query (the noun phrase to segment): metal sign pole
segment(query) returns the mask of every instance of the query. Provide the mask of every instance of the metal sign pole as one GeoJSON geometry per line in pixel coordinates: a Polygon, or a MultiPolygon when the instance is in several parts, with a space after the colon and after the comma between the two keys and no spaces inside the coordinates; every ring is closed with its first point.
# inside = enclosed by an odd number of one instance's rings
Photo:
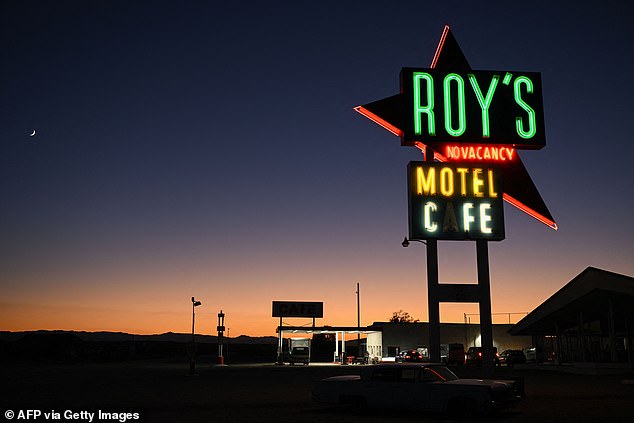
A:
{"type": "Polygon", "coordinates": [[[441,362],[440,351],[440,317],[438,291],[438,253],[436,240],[427,240],[427,273],[428,295],[429,334],[429,344],[430,362],[437,363],[441,362]]]}
{"type": "Polygon", "coordinates": [[[278,333],[279,331],[278,338],[277,360],[276,363],[278,365],[283,365],[283,342],[282,317],[280,317],[279,326],[278,333]]]}
{"type": "Polygon", "coordinates": [[[495,362],[494,361],[492,324],[491,303],[490,280],[488,252],[488,241],[484,240],[476,240],[477,265],[478,283],[480,293],[479,304],[481,339],[481,345],[483,349],[482,365],[485,379],[494,377],[495,362]]]}
{"type": "MultiPolygon", "coordinates": [[[[438,286],[439,282],[438,263],[438,255],[437,240],[427,240],[426,245],[426,254],[428,297],[429,336],[429,347],[430,361],[436,363],[441,363],[440,350],[440,319],[438,286]]],[[[425,162],[434,162],[434,150],[428,147],[425,150],[425,162]]]]}

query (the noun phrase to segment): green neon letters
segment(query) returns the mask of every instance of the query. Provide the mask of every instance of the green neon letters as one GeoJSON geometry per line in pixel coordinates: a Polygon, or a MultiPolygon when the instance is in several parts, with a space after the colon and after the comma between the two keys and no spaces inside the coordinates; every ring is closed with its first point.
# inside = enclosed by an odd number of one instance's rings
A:
{"type": "Polygon", "coordinates": [[[416,135],[422,135],[422,114],[427,114],[427,126],[429,135],[434,136],[435,134],[435,121],[433,109],[434,104],[433,78],[429,73],[419,72],[414,72],[413,75],[414,101],[414,131],[416,135]],[[426,85],[426,105],[422,106],[420,103],[420,85],[423,80],[426,85]]]}
{"type": "Polygon", "coordinates": [[[476,71],[451,72],[446,70],[411,68],[404,68],[402,75],[402,89],[407,99],[407,110],[403,142],[407,145],[414,145],[416,141],[429,142],[458,142],[463,141],[473,143],[480,141],[493,144],[520,145],[530,148],[542,148],[545,144],[540,74],[532,72],[476,71]]]}
{"type": "Polygon", "coordinates": [[[450,73],[443,79],[444,107],[445,129],[448,134],[454,137],[462,136],[466,128],[465,96],[464,87],[464,81],[460,75],[454,73],[450,73]],[[451,82],[455,81],[458,109],[458,128],[454,129],[452,126],[452,117],[451,82]]]}
{"type": "Polygon", "coordinates": [[[469,74],[468,77],[475,93],[482,111],[482,134],[483,138],[490,138],[489,117],[489,108],[499,79],[499,75],[493,75],[485,98],[484,99],[479,86],[475,74],[469,74]]]}
{"type": "Polygon", "coordinates": [[[516,103],[528,113],[528,130],[524,130],[523,122],[521,117],[516,117],[516,128],[517,132],[522,138],[529,139],[535,136],[536,131],[535,112],[521,97],[521,86],[522,84],[526,85],[526,91],[529,95],[533,93],[533,84],[531,80],[524,76],[519,76],[514,83],[514,94],[516,103]]]}

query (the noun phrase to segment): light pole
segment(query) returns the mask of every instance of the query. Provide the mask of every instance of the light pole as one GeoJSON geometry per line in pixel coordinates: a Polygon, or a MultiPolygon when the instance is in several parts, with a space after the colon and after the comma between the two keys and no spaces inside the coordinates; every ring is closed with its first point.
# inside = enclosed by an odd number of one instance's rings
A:
{"type": "Polygon", "coordinates": [[[192,342],[195,342],[195,307],[200,306],[202,303],[200,301],[196,301],[194,297],[191,297],[192,305],[192,342]]]}
{"type": "Polygon", "coordinates": [[[193,375],[195,371],[195,357],[196,353],[195,334],[195,307],[202,305],[201,301],[197,301],[192,295],[191,299],[192,303],[192,339],[188,347],[188,353],[190,360],[190,375],[193,375]]]}

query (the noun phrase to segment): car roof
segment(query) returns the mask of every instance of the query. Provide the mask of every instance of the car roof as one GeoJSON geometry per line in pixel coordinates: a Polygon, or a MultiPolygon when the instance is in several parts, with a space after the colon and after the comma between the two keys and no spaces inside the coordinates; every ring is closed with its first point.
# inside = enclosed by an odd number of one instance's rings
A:
{"type": "Polygon", "coordinates": [[[443,364],[439,363],[383,363],[379,364],[373,366],[375,367],[379,367],[390,368],[394,367],[403,368],[422,368],[429,367],[444,366],[443,364]]]}

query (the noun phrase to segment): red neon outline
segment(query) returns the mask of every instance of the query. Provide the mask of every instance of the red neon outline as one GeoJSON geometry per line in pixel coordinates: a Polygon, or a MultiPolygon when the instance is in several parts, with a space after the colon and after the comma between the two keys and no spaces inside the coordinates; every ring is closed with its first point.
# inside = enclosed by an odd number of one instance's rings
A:
{"type": "Polygon", "coordinates": [[[503,193],[503,199],[520,210],[544,224],[550,227],[555,230],[558,230],[558,226],[555,222],[540,214],[534,210],[520,202],[506,193],[503,193]]]}
{"type": "Polygon", "coordinates": [[[382,127],[395,135],[401,137],[403,136],[403,132],[398,128],[383,119],[366,109],[362,106],[354,107],[354,110],[382,127]]]}
{"type": "Polygon", "coordinates": [[[432,62],[431,66],[432,70],[436,66],[438,58],[442,49],[444,45],[445,40],[450,28],[448,25],[445,25],[438,45],[434,56],[432,62]]]}

